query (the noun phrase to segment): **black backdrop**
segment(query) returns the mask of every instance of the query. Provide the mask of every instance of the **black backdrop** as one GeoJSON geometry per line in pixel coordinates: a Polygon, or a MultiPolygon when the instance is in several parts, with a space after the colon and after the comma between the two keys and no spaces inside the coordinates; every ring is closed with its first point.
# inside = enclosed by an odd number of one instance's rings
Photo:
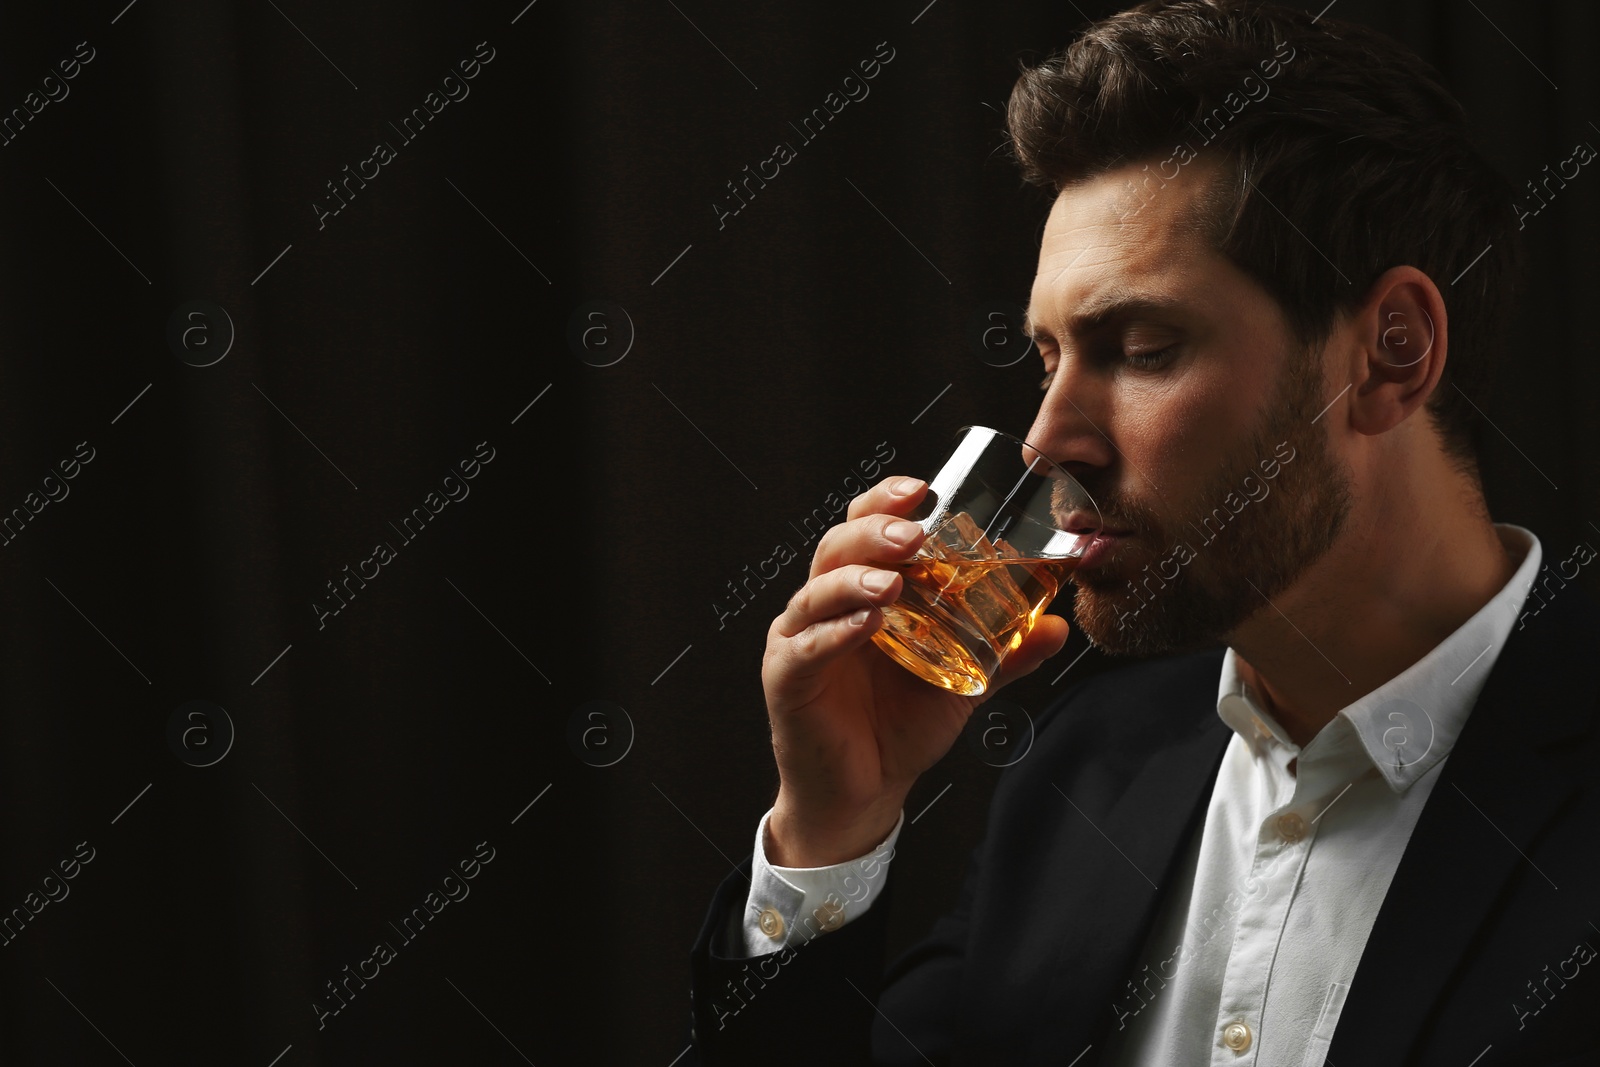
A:
{"type": "MultiPolygon", "coordinates": [[[[942,0],[778,8],[691,0],[311,6],[302,0],[97,0],[54,12],[12,7],[0,14],[0,109],[24,108],[0,140],[0,311],[3,549],[0,553],[0,917],[0,1058],[9,1063],[672,1062],[687,1042],[687,952],[712,887],[745,852],[775,786],[758,671],[766,624],[803,576],[804,553],[763,586],[776,546],[883,454],[893,472],[922,473],[963,421],[1026,427],[1039,368],[1003,330],[975,342],[990,312],[1025,300],[1047,200],[1020,185],[1001,148],[1001,111],[1020,57],[1051,51],[1111,4],[942,0]],[[880,65],[824,128],[796,129],[866,59],[880,65]],[[760,170],[780,140],[795,150],[737,211],[727,184],[760,170]],[[326,991],[350,967],[377,974],[338,1004],[326,991]]],[[[1527,228],[1535,271],[1497,390],[1474,399],[1494,420],[1481,441],[1494,515],[1532,527],[1553,563],[1600,539],[1595,348],[1586,323],[1595,287],[1600,173],[1588,167],[1527,228]]],[[[1341,0],[1331,12],[1390,30],[1444,70],[1474,118],[1486,149],[1518,186],[1600,137],[1591,5],[1341,0]]],[[[892,947],[907,945],[948,902],[998,771],[961,744],[912,793],[895,876],[929,888],[898,898],[892,947]]],[[[1005,696],[1032,710],[1106,662],[1076,635],[1060,658],[1005,696]]]]}

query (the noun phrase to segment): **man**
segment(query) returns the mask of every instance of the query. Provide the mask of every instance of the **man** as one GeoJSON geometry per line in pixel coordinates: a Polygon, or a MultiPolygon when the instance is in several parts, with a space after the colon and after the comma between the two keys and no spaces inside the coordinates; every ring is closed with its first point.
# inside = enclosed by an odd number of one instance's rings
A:
{"type": "MultiPolygon", "coordinates": [[[[1077,571],[1073,618],[1098,648],[1150,658],[1075,686],[1041,716],[1033,752],[1004,774],[954,908],[884,971],[884,917],[898,886],[888,872],[908,789],[946,751],[982,700],[934,689],[890,661],[868,640],[902,583],[890,565],[915,553],[923,482],[891,477],[860,496],[818,544],[808,580],[772,625],[762,671],[781,786],[747,863],[721,886],[693,951],[695,1051],[702,1063],[1301,1064],[1589,1064],[1600,1046],[1600,975],[1586,974],[1600,944],[1599,792],[1593,786],[1600,608],[1564,580],[1595,555],[1585,543],[1554,577],[1530,531],[1489,519],[1467,430],[1517,270],[1513,196],[1469,144],[1461,110],[1417,57],[1370,30],[1239,0],[1146,4],[1093,26],[1064,53],[1023,74],[1009,102],[1008,127],[1025,177],[1054,191],[1027,315],[1048,375],[1029,443],[1074,473],[1101,505],[1108,545],[1077,571]]],[[[1067,622],[1047,615],[1006,663],[1000,684],[1028,673],[1063,646],[1067,622]]]]}

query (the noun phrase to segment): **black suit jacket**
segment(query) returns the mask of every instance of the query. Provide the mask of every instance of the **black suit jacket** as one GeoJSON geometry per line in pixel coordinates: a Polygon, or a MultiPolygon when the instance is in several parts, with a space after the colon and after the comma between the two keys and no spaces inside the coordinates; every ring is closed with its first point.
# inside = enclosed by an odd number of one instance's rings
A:
{"type": "MultiPolygon", "coordinates": [[[[1126,666],[1069,690],[1038,718],[1034,750],[1002,775],[991,802],[985,837],[972,855],[956,904],[924,938],[884,968],[885,925],[897,887],[892,873],[869,912],[798,948],[748,959],[724,955],[730,917],[744,910],[751,858],[721,883],[691,954],[693,1050],[684,1061],[704,1064],[1047,1064],[1089,1067],[1096,1062],[1141,960],[1137,958],[1190,837],[1200,828],[1229,731],[1215,711],[1221,649],[1126,666]]],[[[1335,1067],[1555,1065],[1600,1064],[1600,900],[1600,776],[1595,725],[1600,712],[1600,607],[1573,585],[1558,591],[1543,610],[1512,630],[1423,810],[1371,930],[1326,1059],[1335,1067]]]]}

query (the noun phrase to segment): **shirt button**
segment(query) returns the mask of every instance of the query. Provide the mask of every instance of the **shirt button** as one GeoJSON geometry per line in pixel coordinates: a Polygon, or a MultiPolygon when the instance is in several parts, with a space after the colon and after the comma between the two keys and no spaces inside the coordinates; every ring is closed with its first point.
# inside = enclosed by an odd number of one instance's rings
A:
{"type": "Polygon", "coordinates": [[[1292,843],[1297,842],[1304,837],[1307,827],[1304,819],[1298,813],[1290,812],[1280,816],[1277,821],[1277,828],[1280,835],[1285,841],[1292,843]]]}
{"type": "Polygon", "coordinates": [[[761,911],[758,918],[758,923],[761,930],[766,936],[773,940],[777,940],[782,937],[784,929],[784,922],[782,916],[772,908],[768,907],[761,911]]]}
{"type": "Polygon", "coordinates": [[[1247,1050],[1251,1044],[1252,1036],[1250,1029],[1247,1024],[1242,1021],[1234,1021],[1226,1026],[1223,1031],[1222,1040],[1224,1046],[1235,1052],[1242,1052],[1247,1050]]]}
{"type": "Polygon", "coordinates": [[[826,901],[814,910],[814,915],[820,923],[820,929],[825,932],[831,932],[843,924],[844,918],[844,908],[842,904],[826,901]]]}

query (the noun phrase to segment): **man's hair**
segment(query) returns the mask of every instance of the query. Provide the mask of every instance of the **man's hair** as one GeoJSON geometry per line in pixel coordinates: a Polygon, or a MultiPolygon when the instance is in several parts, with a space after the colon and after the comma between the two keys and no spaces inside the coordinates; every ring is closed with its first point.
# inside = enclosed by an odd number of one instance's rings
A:
{"type": "Polygon", "coordinates": [[[1522,261],[1511,188],[1470,141],[1463,110],[1434,70],[1400,44],[1370,29],[1249,0],[1152,0],[1089,26],[1069,47],[1021,73],[1008,102],[1007,125],[1013,154],[1026,182],[1058,191],[1128,163],[1147,163],[1135,184],[1139,198],[1154,196],[1192,158],[1218,157],[1223,164],[1197,221],[1220,253],[1263,286],[1281,307],[1298,342],[1314,351],[1330,336],[1337,314],[1353,310],[1385,269],[1411,264],[1431,277],[1444,296],[1450,326],[1447,368],[1426,404],[1448,455],[1463,472],[1477,472],[1472,432],[1476,408],[1464,398],[1483,386],[1510,311],[1522,261]]]}

